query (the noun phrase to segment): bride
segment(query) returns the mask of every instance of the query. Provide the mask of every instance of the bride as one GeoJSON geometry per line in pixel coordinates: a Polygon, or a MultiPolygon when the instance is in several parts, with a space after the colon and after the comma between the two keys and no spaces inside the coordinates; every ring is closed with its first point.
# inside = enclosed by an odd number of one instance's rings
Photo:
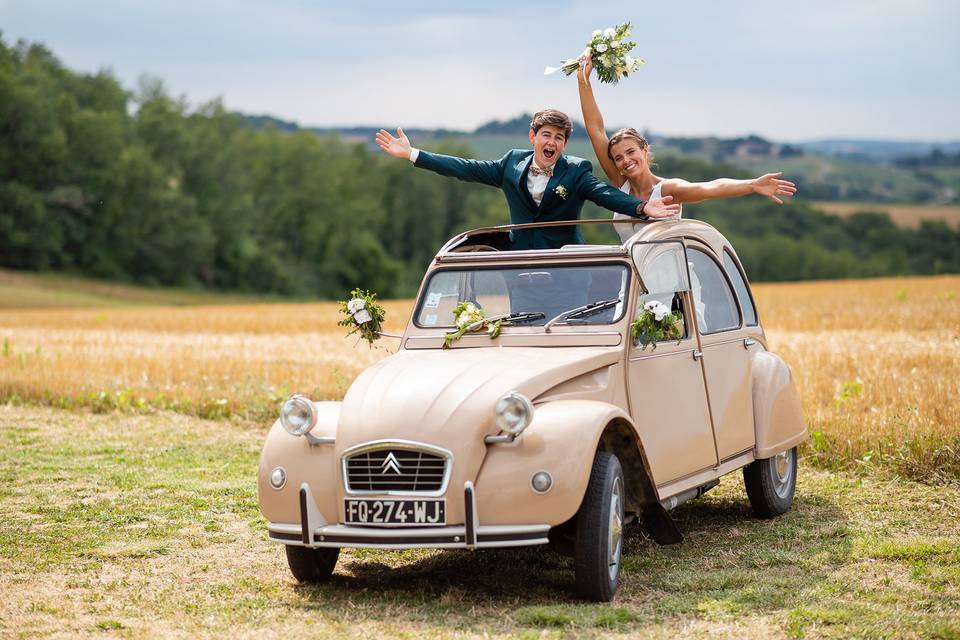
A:
{"type": "MultiPolygon", "coordinates": [[[[793,196],[797,189],[794,183],[780,178],[782,172],[764,174],[756,178],[745,180],[722,178],[706,182],[691,182],[678,178],[662,178],[652,173],[649,162],[649,143],[635,128],[621,128],[611,138],[607,137],[602,116],[593,93],[590,78],[593,68],[589,55],[583,59],[578,73],[580,102],[585,125],[595,153],[611,184],[619,187],[622,191],[644,200],[672,196],[674,204],[680,203],[682,216],[682,203],[693,203],[711,199],[738,197],[755,193],[768,197],[778,204],[782,204],[781,197],[793,196]]],[[[623,242],[638,230],[641,225],[617,224],[617,231],[623,242]]],[[[614,218],[630,218],[616,213],[614,218]]]]}

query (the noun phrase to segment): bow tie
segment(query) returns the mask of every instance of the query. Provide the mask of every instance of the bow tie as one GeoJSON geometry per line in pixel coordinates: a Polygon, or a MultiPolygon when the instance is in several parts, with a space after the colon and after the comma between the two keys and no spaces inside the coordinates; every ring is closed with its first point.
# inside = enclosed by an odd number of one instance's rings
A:
{"type": "Polygon", "coordinates": [[[531,163],[529,171],[533,176],[538,176],[543,175],[549,177],[553,177],[553,167],[542,169],[535,164],[536,163],[531,163]]]}

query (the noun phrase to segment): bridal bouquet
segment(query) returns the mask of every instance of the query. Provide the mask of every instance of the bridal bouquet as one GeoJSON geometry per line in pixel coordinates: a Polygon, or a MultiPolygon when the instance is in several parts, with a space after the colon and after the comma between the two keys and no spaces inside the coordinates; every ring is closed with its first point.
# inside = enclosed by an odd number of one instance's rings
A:
{"type": "Polygon", "coordinates": [[[683,336],[683,317],[681,312],[671,312],[667,306],[656,300],[645,303],[641,315],[631,324],[631,334],[633,339],[642,342],[644,351],[649,344],[655,351],[657,342],[670,339],[680,340],[683,336]]]}
{"type": "Polygon", "coordinates": [[[444,341],[444,348],[449,348],[451,344],[469,331],[486,331],[492,340],[500,335],[502,320],[491,321],[487,319],[483,309],[471,302],[461,302],[452,310],[455,320],[456,330],[446,333],[444,341]]]}
{"type": "Polygon", "coordinates": [[[583,57],[589,53],[599,80],[604,83],[616,84],[621,77],[627,77],[645,64],[643,60],[628,55],[637,44],[628,40],[631,36],[631,24],[627,22],[614,28],[608,28],[603,31],[595,30],[583,53],[577,58],[566,59],[560,67],[546,67],[544,74],[548,75],[561,70],[568,76],[576,72],[583,57]]]}
{"type": "Polygon", "coordinates": [[[366,340],[371,344],[381,337],[380,333],[385,317],[385,310],[376,300],[376,294],[358,288],[351,291],[351,299],[347,301],[340,301],[340,312],[346,316],[338,322],[338,326],[347,326],[352,328],[347,335],[359,332],[362,339],[366,340]]]}

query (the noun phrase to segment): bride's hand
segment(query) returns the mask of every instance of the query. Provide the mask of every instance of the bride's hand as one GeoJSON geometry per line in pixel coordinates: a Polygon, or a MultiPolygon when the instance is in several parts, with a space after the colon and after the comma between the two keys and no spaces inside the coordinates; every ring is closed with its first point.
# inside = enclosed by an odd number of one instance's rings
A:
{"type": "Polygon", "coordinates": [[[768,197],[778,204],[783,204],[782,199],[777,196],[790,197],[796,193],[796,186],[793,182],[779,179],[783,172],[777,172],[763,175],[755,179],[752,186],[755,193],[768,197]]]}
{"type": "Polygon", "coordinates": [[[578,79],[581,84],[590,84],[590,78],[593,68],[590,51],[588,50],[578,58],[580,61],[580,67],[578,71],[578,79]]]}
{"type": "Polygon", "coordinates": [[[376,142],[383,151],[395,157],[409,159],[412,148],[408,139],[400,127],[397,128],[397,138],[382,128],[376,135],[376,142]]]}

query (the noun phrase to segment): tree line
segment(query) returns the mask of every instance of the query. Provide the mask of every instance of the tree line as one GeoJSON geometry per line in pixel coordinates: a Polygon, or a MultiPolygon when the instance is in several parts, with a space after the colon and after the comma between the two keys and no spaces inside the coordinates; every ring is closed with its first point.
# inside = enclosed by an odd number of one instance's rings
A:
{"type": "MultiPolygon", "coordinates": [[[[69,70],[43,45],[23,42],[8,44],[0,37],[0,266],[17,269],[62,271],[140,283],[335,299],[359,285],[387,296],[411,295],[432,255],[447,238],[465,228],[507,222],[507,208],[499,191],[436,176],[389,157],[367,145],[306,132],[254,126],[247,118],[227,112],[218,100],[191,109],[184,98],[174,97],[158,79],[142,79],[135,91],[126,89],[106,70],[90,75],[69,70]]],[[[919,231],[896,228],[885,215],[866,214],[842,220],[797,203],[777,209],[758,198],[689,206],[685,214],[709,220],[733,239],[753,280],[781,280],[960,271],[960,235],[941,224],[926,223],[919,231]]],[[[661,173],[695,179],[738,174],[731,168],[676,156],[661,160],[661,173]]],[[[443,140],[430,148],[439,152],[470,156],[468,144],[443,140]]],[[[608,215],[590,206],[588,217],[608,215]]]]}

